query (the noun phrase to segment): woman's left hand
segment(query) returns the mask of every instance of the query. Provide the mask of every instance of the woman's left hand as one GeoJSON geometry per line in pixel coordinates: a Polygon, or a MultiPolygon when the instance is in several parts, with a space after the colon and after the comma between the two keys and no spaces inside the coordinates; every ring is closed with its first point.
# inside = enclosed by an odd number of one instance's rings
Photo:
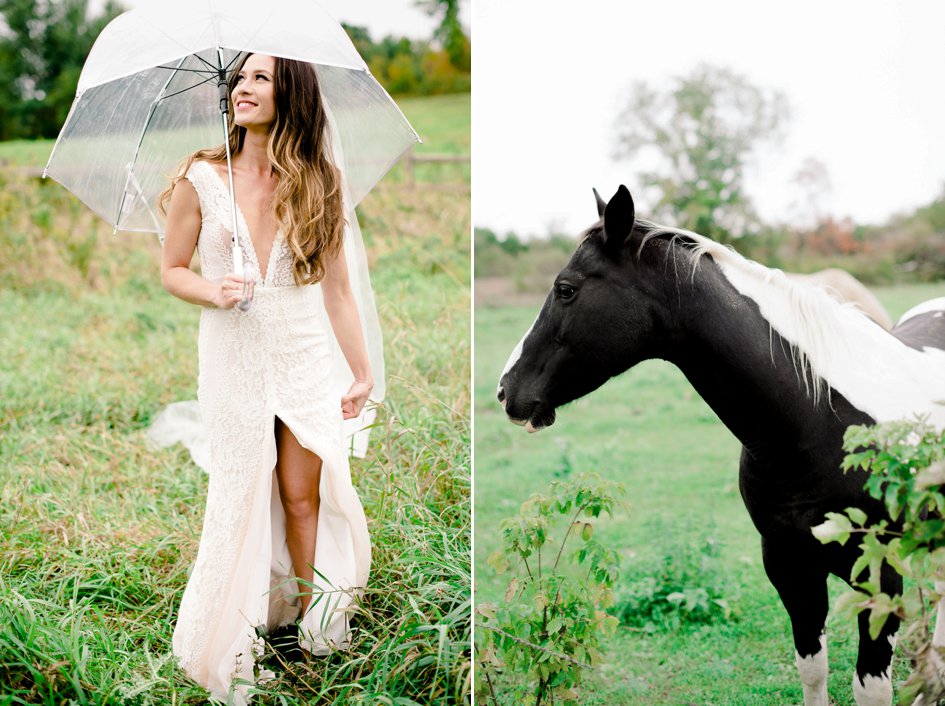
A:
{"type": "Polygon", "coordinates": [[[341,403],[343,415],[343,419],[350,419],[359,416],[373,389],[373,381],[369,380],[365,381],[355,380],[349,389],[348,393],[342,397],[341,403]]]}

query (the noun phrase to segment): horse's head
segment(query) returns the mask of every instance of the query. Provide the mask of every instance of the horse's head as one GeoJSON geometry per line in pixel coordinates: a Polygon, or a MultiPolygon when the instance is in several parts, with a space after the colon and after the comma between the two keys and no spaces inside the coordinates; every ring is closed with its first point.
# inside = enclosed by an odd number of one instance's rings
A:
{"type": "Polygon", "coordinates": [[[587,233],[568,263],[559,273],[535,321],[512,353],[500,379],[498,397],[510,419],[532,431],[551,425],[555,418],[555,409],[596,389],[606,381],[644,359],[659,355],[657,332],[664,317],[663,268],[648,267],[640,256],[643,233],[634,230],[634,203],[627,188],[621,185],[608,204],[595,191],[600,219],[587,233]]]}

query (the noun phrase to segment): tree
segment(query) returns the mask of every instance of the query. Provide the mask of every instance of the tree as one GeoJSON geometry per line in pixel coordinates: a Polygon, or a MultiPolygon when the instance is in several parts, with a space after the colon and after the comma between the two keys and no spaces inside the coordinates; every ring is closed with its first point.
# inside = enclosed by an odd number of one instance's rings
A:
{"type": "Polygon", "coordinates": [[[779,92],[766,92],[729,70],[702,64],[687,76],[676,78],[670,90],[661,93],[642,82],[635,83],[627,106],[617,118],[615,158],[641,161],[648,168],[640,173],[641,184],[655,193],[655,204],[648,209],[658,218],[724,242],[759,231],[760,223],[744,187],[744,171],[750,157],[759,144],[779,138],[781,125],[787,114],[786,98],[779,92]]]}
{"type": "Polygon", "coordinates": [[[800,195],[793,205],[795,213],[795,225],[804,228],[814,228],[826,218],[826,208],[825,204],[829,199],[832,189],[829,173],[825,164],[816,158],[807,157],[792,179],[792,185],[796,188],[800,195]]]}
{"type": "Polygon", "coordinates": [[[67,116],[74,96],[81,68],[95,39],[107,23],[122,11],[118,4],[109,0],[98,17],[89,17],[88,0],[0,0],[0,92],[5,98],[0,104],[0,139],[54,137],[67,116]]]}
{"type": "Polygon", "coordinates": [[[416,4],[431,16],[440,16],[440,23],[434,33],[434,39],[440,43],[448,55],[453,66],[467,73],[470,69],[470,42],[463,30],[459,17],[460,0],[416,0],[416,4]]]}

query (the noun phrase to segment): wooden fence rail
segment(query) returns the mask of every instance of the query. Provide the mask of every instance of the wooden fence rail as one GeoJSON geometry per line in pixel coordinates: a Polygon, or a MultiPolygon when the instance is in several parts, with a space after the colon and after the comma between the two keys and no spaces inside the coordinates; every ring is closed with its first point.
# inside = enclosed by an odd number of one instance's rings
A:
{"type": "MultiPolygon", "coordinates": [[[[406,183],[409,188],[413,188],[416,184],[414,172],[414,168],[416,164],[430,163],[469,163],[470,159],[470,155],[466,154],[417,154],[411,149],[408,153],[404,161],[406,176],[406,183]]],[[[456,184],[454,188],[464,188],[467,184],[456,184]]],[[[440,183],[439,186],[444,187],[449,187],[453,185],[440,183]]]]}
{"type": "MultiPolygon", "coordinates": [[[[404,159],[406,178],[406,184],[410,189],[417,185],[414,170],[416,164],[454,163],[458,164],[469,163],[471,155],[465,154],[417,154],[411,149],[404,159]]],[[[43,167],[10,167],[6,162],[2,166],[4,171],[20,177],[33,178],[42,177],[43,167]]],[[[457,183],[454,188],[462,188],[466,185],[457,183]]],[[[449,187],[454,185],[440,183],[438,186],[449,187]]]]}

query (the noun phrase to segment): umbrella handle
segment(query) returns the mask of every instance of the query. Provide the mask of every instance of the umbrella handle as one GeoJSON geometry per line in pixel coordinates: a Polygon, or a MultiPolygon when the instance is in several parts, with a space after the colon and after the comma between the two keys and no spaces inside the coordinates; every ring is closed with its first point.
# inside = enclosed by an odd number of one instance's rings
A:
{"type": "Polygon", "coordinates": [[[241,300],[236,304],[236,308],[244,313],[249,310],[251,306],[253,298],[253,287],[249,280],[244,279],[243,285],[242,296],[241,300]]]}
{"type": "Polygon", "coordinates": [[[233,272],[244,278],[241,300],[236,304],[236,308],[240,311],[245,312],[249,310],[253,299],[254,283],[247,279],[242,253],[235,239],[231,234],[233,251],[233,272]]]}

